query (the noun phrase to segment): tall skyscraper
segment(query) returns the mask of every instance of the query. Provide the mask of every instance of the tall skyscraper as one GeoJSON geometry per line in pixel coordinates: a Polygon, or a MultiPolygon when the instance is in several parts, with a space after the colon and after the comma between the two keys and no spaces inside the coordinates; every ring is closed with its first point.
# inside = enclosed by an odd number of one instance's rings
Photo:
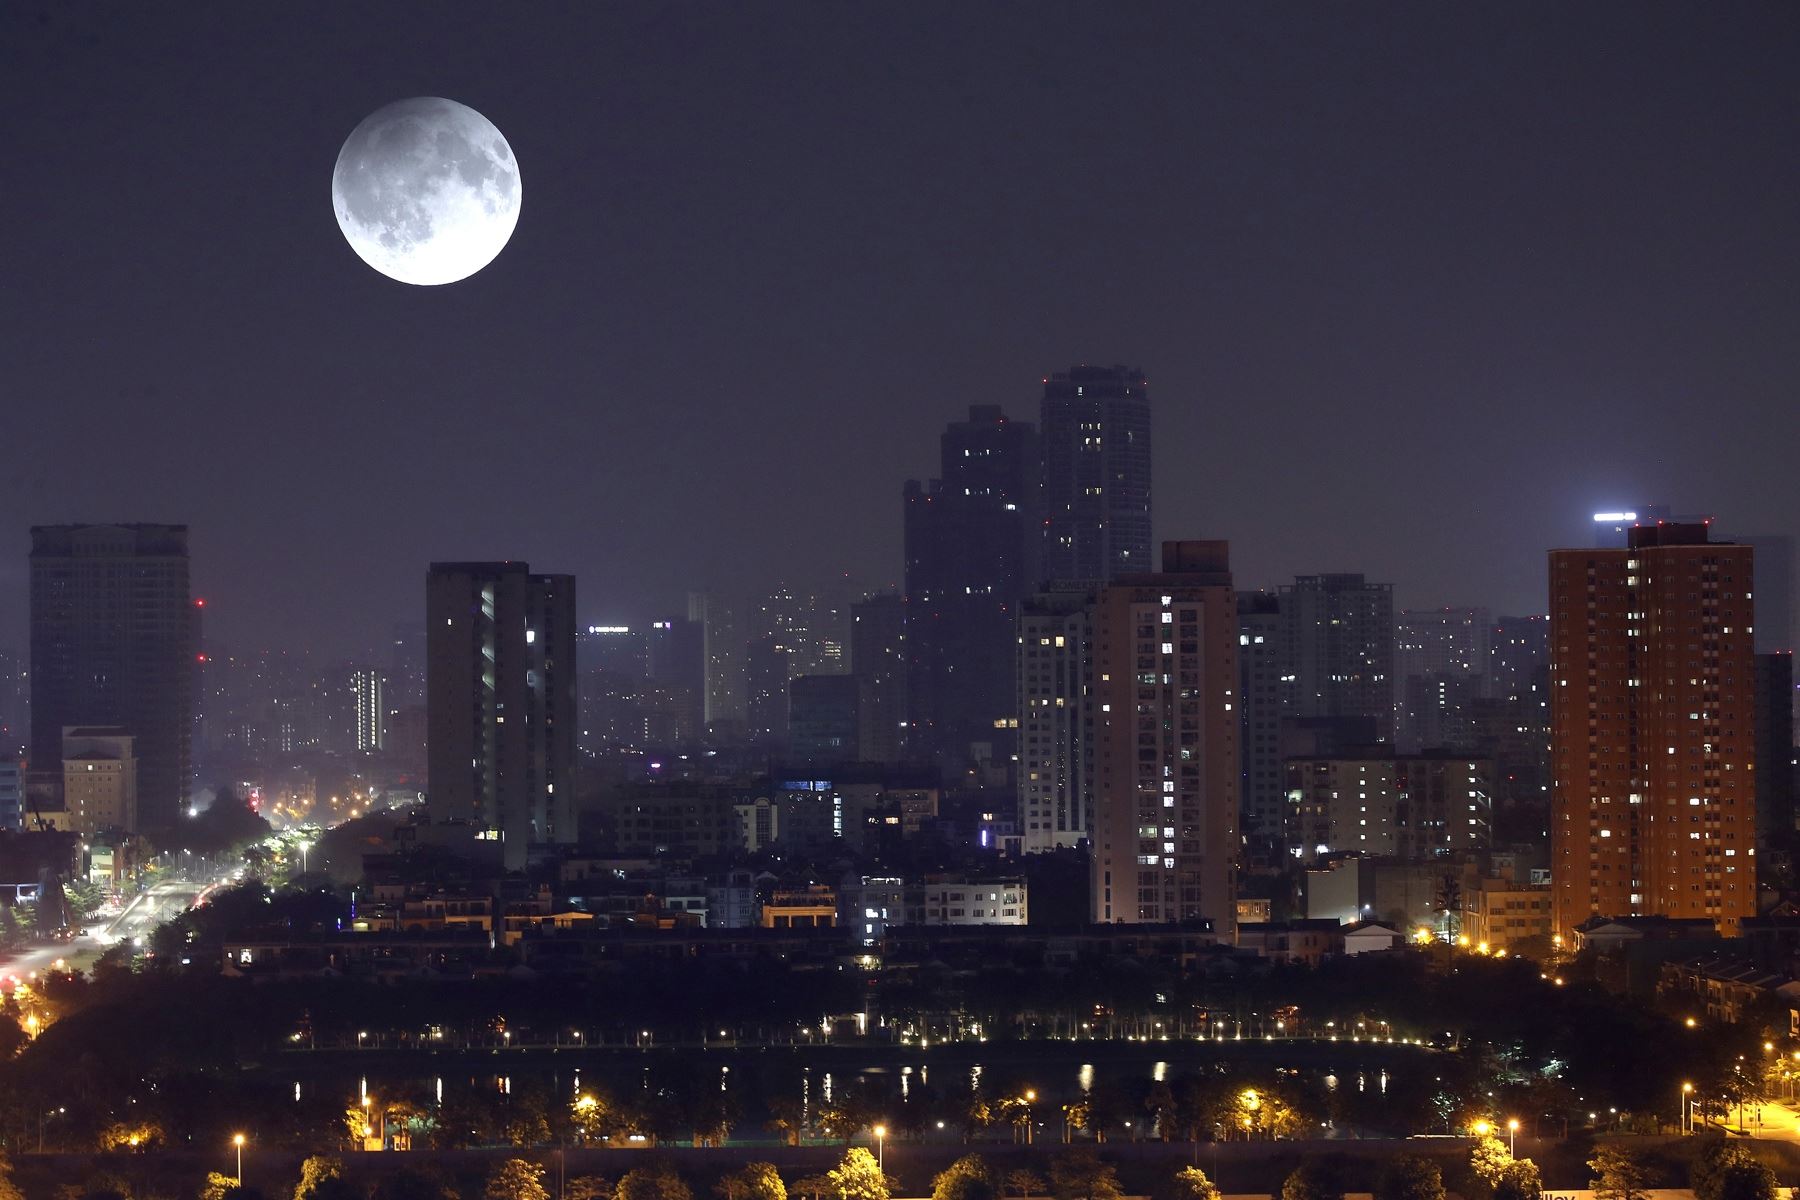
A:
{"type": "Polygon", "coordinates": [[[997,762],[1010,756],[1016,726],[1015,695],[1016,621],[1018,604],[1038,580],[1041,557],[1041,467],[1039,439],[1032,424],[1008,420],[998,406],[974,406],[967,421],[950,424],[941,439],[941,477],[924,484],[912,479],[904,487],[906,638],[908,657],[908,756],[936,762],[955,772],[980,755],[983,745],[997,762]]]}
{"type": "Polygon", "coordinates": [[[707,727],[724,726],[741,726],[745,719],[744,671],[742,659],[743,641],[734,606],[715,592],[690,592],[688,598],[688,619],[701,625],[705,668],[704,721],[707,727]]]}
{"type": "Polygon", "coordinates": [[[1755,792],[1759,845],[1767,850],[1778,847],[1796,828],[1795,794],[1794,667],[1792,651],[1755,655],[1756,690],[1755,732],[1756,781],[1755,792]]]}
{"type": "Polygon", "coordinates": [[[1360,574],[1339,573],[1296,577],[1295,584],[1279,587],[1284,667],[1284,715],[1304,718],[1361,719],[1374,721],[1378,738],[1392,739],[1394,722],[1394,656],[1395,632],[1391,585],[1370,583],[1360,574]]]}
{"type": "Polygon", "coordinates": [[[360,668],[352,671],[349,681],[354,703],[354,748],[360,752],[377,752],[384,749],[386,717],[385,680],[382,673],[370,668],[360,668]]]}
{"type": "Polygon", "coordinates": [[[1626,549],[1557,550],[1550,553],[1550,682],[1553,771],[1551,838],[1554,930],[1562,936],[1592,915],[1709,918],[1728,934],[1756,910],[1755,705],[1751,548],[1709,541],[1705,524],[1634,526],[1626,549]]]}
{"type": "Polygon", "coordinates": [[[1089,838],[1092,826],[1094,709],[1091,621],[1096,587],[1072,584],[1049,587],[1024,600],[1019,618],[1018,657],[1019,766],[1017,783],[1022,850],[1027,854],[1072,847],[1089,838]]]}
{"type": "Polygon", "coordinates": [[[28,734],[29,710],[28,674],[23,659],[11,650],[0,650],[0,759],[21,755],[25,750],[28,734]]]}
{"type": "Polygon", "coordinates": [[[789,733],[789,702],[790,652],[777,636],[766,636],[752,640],[746,645],[744,657],[746,672],[746,712],[749,737],[753,743],[777,749],[785,747],[789,733]]]}
{"type": "Polygon", "coordinates": [[[1122,574],[1153,570],[1151,558],[1152,516],[1151,410],[1147,382],[1140,368],[1081,366],[1046,378],[1039,422],[1043,441],[1045,528],[1044,578],[1108,581],[1122,574]]]}
{"type": "Polygon", "coordinates": [[[61,775],[63,728],[74,726],[119,726],[133,737],[137,759],[137,817],[139,829],[154,836],[171,830],[188,803],[196,660],[186,525],[125,524],[41,526],[32,528],[31,579],[31,769],[61,775]]]}
{"type": "Polygon", "coordinates": [[[1234,937],[1240,776],[1236,711],[1238,628],[1227,546],[1223,541],[1164,542],[1161,573],[1121,577],[1101,590],[1093,609],[1093,661],[1095,714],[1093,843],[1090,895],[1092,918],[1098,922],[1164,922],[1208,919],[1224,940],[1234,937]]]}
{"type": "Polygon", "coordinates": [[[1241,592],[1237,599],[1238,628],[1240,761],[1242,785],[1240,826],[1250,861],[1270,864],[1282,854],[1286,826],[1287,794],[1282,743],[1282,629],[1278,597],[1267,592],[1241,592]]]}
{"type": "Polygon", "coordinates": [[[664,695],[662,706],[668,709],[682,741],[697,737],[704,731],[708,677],[704,624],[700,620],[671,618],[651,622],[648,639],[648,677],[664,695]]]}
{"type": "Polygon", "coordinates": [[[858,761],[874,763],[893,763],[901,761],[906,718],[906,650],[904,634],[905,603],[899,593],[887,592],[851,605],[851,670],[858,685],[858,761]]]}
{"type": "Polygon", "coordinates": [[[574,842],[573,767],[576,736],[575,581],[571,575],[533,575],[526,564],[510,562],[432,563],[427,578],[427,674],[429,753],[428,802],[433,821],[467,823],[483,837],[501,841],[503,860],[509,869],[524,867],[533,844],[574,842]]]}

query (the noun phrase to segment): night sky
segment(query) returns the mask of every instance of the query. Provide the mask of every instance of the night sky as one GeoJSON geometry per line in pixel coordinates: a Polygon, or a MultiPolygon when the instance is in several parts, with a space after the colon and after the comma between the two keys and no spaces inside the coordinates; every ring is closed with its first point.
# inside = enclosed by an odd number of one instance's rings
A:
{"type": "Polygon", "coordinates": [[[939,430],[977,402],[1035,421],[1042,375],[1082,360],[1144,367],[1155,406],[1157,536],[1229,537],[1239,586],[1271,586],[1298,572],[1356,569],[1395,583],[1400,606],[1460,603],[1542,612],[1545,548],[1587,542],[1594,509],[1660,500],[1745,532],[1794,532],[1800,494],[1794,462],[1800,342],[1800,5],[1781,4],[825,4],[0,5],[0,448],[0,644],[23,648],[29,524],[97,520],[187,521],[212,643],[353,653],[421,614],[428,560],[511,557],[579,575],[583,618],[642,617],[690,587],[899,581],[901,481],[933,473],[939,430]],[[343,242],[329,203],[331,169],[344,138],[375,107],[412,95],[442,95],[475,107],[503,130],[521,165],[524,207],[512,244],[478,276],[443,288],[413,288],[376,275],[343,242]]]}

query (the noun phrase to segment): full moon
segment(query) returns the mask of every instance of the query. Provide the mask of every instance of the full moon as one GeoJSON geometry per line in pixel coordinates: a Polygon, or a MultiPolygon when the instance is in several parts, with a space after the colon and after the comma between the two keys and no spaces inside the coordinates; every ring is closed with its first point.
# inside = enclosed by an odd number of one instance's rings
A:
{"type": "Polygon", "coordinates": [[[476,110],[446,98],[424,97],[396,101],[379,109],[355,127],[339,152],[332,180],[332,200],[338,223],[351,248],[372,268],[393,279],[413,285],[440,285],[462,280],[482,269],[505,247],[517,223],[521,197],[520,173],[510,147],[497,128],[476,110]]]}

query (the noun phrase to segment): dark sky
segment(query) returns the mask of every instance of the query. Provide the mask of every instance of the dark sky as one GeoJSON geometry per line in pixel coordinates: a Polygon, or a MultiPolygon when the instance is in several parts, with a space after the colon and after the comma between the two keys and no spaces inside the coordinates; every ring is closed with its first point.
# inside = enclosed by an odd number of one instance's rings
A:
{"type": "Polygon", "coordinates": [[[932,472],[939,430],[975,402],[1034,420],[1042,375],[1080,360],[1141,364],[1153,385],[1158,536],[1229,536],[1241,586],[1271,585],[1298,571],[1361,570],[1396,583],[1398,602],[1541,610],[1545,547],[1586,542],[1593,509],[1658,499],[1758,533],[1796,529],[1795,401],[1800,344],[1800,5],[1781,4],[1110,4],[887,3],[83,5],[0,5],[0,515],[0,645],[23,641],[28,524],[77,520],[187,521],[214,643],[355,651],[419,609],[429,559],[511,557],[580,575],[584,617],[629,613],[695,585],[749,590],[780,579],[897,580],[901,480],[932,472]],[[329,205],[330,170],[349,130],[382,103],[427,93],[464,101],[498,124],[521,163],[524,208],[512,243],[487,270],[455,286],[416,289],[377,276],[343,242],[329,205]]]}

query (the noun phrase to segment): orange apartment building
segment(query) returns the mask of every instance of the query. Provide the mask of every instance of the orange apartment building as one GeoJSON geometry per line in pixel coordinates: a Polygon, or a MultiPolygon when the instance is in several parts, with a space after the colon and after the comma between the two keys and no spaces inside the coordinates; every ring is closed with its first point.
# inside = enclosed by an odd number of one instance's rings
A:
{"type": "Polygon", "coordinates": [[[1756,911],[1752,548],[1710,541],[1706,524],[1666,523],[1632,528],[1625,549],[1557,550],[1550,552],[1550,687],[1553,767],[1551,861],[1554,932],[1569,942],[1573,927],[1593,915],[1710,918],[1726,936],[1756,911]]]}

